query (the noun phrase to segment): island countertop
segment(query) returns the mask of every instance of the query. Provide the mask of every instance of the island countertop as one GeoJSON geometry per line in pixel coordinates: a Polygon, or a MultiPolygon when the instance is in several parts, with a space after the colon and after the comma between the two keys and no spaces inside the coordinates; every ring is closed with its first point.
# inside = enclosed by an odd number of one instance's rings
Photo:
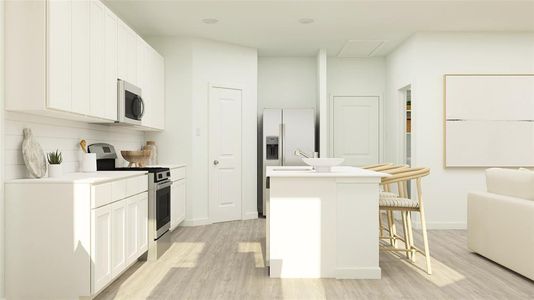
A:
{"type": "Polygon", "coordinates": [[[318,172],[314,170],[309,166],[268,166],[266,172],[266,177],[387,177],[392,175],[384,173],[377,172],[355,167],[347,166],[338,166],[332,167],[331,172],[318,172]]]}

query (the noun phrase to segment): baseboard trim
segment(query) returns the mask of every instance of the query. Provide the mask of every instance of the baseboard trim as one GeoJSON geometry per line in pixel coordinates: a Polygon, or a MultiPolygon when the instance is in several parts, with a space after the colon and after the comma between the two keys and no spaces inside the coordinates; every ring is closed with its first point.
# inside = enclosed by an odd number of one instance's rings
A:
{"type": "Polygon", "coordinates": [[[210,222],[209,218],[201,218],[197,219],[187,219],[182,222],[179,226],[190,227],[206,225],[212,224],[212,222],[210,222]]]}
{"type": "Polygon", "coordinates": [[[338,279],[381,279],[381,267],[371,267],[369,268],[337,268],[335,272],[335,278],[338,279]]]}
{"type": "Polygon", "coordinates": [[[249,212],[245,212],[245,214],[243,216],[243,220],[247,220],[256,219],[258,218],[258,212],[256,211],[253,211],[249,212]]]}

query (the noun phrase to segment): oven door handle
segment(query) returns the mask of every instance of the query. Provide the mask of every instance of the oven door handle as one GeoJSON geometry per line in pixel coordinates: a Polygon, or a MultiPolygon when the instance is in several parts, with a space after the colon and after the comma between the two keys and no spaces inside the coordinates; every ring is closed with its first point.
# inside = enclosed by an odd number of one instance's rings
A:
{"type": "Polygon", "coordinates": [[[174,183],[172,181],[168,181],[166,182],[158,183],[156,187],[156,190],[158,190],[169,187],[174,183]]]}

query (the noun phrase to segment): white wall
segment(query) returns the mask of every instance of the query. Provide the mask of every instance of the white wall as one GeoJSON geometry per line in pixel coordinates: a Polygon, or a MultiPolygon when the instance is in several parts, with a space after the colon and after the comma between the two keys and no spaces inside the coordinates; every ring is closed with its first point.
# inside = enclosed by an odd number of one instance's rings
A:
{"type": "MultiPolygon", "coordinates": [[[[4,132],[4,109],[3,111],[4,103],[4,60],[4,12],[5,2],[1,0],[0,7],[0,166],[5,166],[4,165],[4,147],[5,143],[4,132]]],[[[4,298],[5,294],[5,231],[4,226],[5,222],[4,207],[5,209],[4,192],[4,176],[5,168],[3,167],[0,170],[0,298],[4,298]]]]}
{"type": "Polygon", "coordinates": [[[313,57],[258,57],[258,72],[257,76],[258,80],[257,133],[257,195],[259,212],[263,209],[262,203],[263,191],[262,179],[263,165],[262,116],[264,108],[314,108],[318,113],[318,106],[317,72],[316,59],[313,57]]]}
{"type": "MultiPolygon", "coordinates": [[[[431,167],[431,175],[423,181],[428,224],[432,228],[464,228],[466,224],[466,195],[471,190],[486,190],[483,169],[479,168],[443,168],[443,75],[447,73],[475,73],[479,74],[496,73],[534,73],[534,34],[438,33],[419,34],[388,57],[389,80],[388,85],[391,106],[389,120],[393,121],[388,128],[394,128],[399,114],[395,110],[398,104],[397,89],[408,82],[412,82],[412,131],[415,139],[412,141],[414,165],[431,167]]],[[[390,142],[396,144],[394,137],[390,142]]]]}
{"type": "MultiPolygon", "coordinates": [[[[404,132],[403,118],[401,112],[402,107],[404,100],[400,91],[410,85],[412,90],[415,89],[415,71],[416,67],[415,50],[415,38],[411,38],[403,43],[393,52],[387,56],[386,63],[386,84],[387,86],[385,112],[386,119],[385,130],[385,161],[392,162],[403,163],[401,150],[403,146],[404,132]]],[[[416,122],[412,119],[412,126],[416,122]]],[[[412,143],[414,137],[412,132],[412,143]]],[[[412,153],[412,163],[414,157],[412,153]]]]}
{"type": "Polygon", "coordinates": [[[174,39],[158,37],[153,37],[146,40],[165,58],[165,129],[163,132],[151,133],[146,134],[148,139],[156,139],[158,142],[158,159],[159,163],[170,163],[168,164],[180,163],[191,164],[192,149],[191,145],[193,136],[192,125],[192,83],[193,79],[192,74],[192,39],[174,39]]]}
{"type": "MultiPolygon", "coordinates": [[[[328,57],[327,64],[327,86],[328,96],[326,110],[330,110],[330,102],[333,96],[378,96],[380,99],[379,108],[382,112],[384,108],[384,97],[386,90],[386,65],[384,57],[366,58],[346,58],[328,57]]],[[[381,135],[380,140],[381,145],[380,150],[379,157],[382,157],[384,126],[380,126],[380,131],[381,135]]],[[[328,139],[328,135],[329,131],[321,134],[322,139],[328,139]]],[[[330,115],[326,111],[328,118],[330,115]]],[[[382,119],[378,120],[383,123],[382,119]]],[[[327,124],[328,128],[331,124],[327,124]]]]}
{"type": "Polygon", "coordinates": [[[318,142],[319,146],[317,148],[320,157],[328,157],[329,141],[328,132],[329,134],[328,113],[328,103],[327,78],[327,52],[325,49],[321,49],[317,54],[316,60],[317,62],[317,79],[316,86],[318,93],[318,102],[317,106],[318,110],[317,114],[318,116],[319,129],[318,131],[316,143],[318,142]]]}
{"type": "Polygon", "coordinates": [[[208,118],[208,84],[223,84],[243,88],[244,109],[243,120],[243,141],[246,145],[247,150],[244,154],[244,168],[243,175],[246,179],[243,203],[246,218],[257,218],[256,187],[256,159],[257,67],[257,51],[254,49],[200,39],[154,37],[147,40],[165,57],[166,79],[166,129],[164,133],[154,133],[147,136],[156,140],[158,145],[160,161],[170,163],[183,162],[187,164],[187,196],[185,225],[198,225],[210,223],[209,216],[209,191],[208,172],[210,164],[208,142],[209,135],[208,118]]]}
{"type": "Polygon", "coordinates": [[[381,57],[367,58],[346,58],[328,57],[327,64],[327,91],[330,96],[378,96],[382,97],[386,90],[386,65],[385,58],[381,57]]]}
{"type": "Polygon", "coordinates": [[[79,143],[81,139],[85,139],[88,144],[99,142],[109,143],[115,146],[118,155],[117,166],[127,166],[127,162],[120,156],[120,150],[140,150],[145,141],[144,132],[117,126],[90,124],[13,112],[5,112],[5,142],[4,146],[5,158],[4,169],[6,179],[23,178],[28,176],[22,156],[22,144],[23,136],[21,131],[25,128],[31,128],[34,136],[43,149],[45,153],[59,149],[63,154],[63,173],[77,172],[82,152],[79,143]]]}
{"type": "Polygon", "coordinates": [[[316,109],[317,102],[316,59],[313,57],[259,57],[258,62],[258,115],[261,116],[264,108],[312,108],[316,109]]]}

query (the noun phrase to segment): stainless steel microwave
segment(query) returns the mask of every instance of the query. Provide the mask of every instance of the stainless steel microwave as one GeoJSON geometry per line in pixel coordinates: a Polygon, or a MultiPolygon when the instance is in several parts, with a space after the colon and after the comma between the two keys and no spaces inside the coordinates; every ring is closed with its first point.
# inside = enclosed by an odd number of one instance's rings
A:
{"type": "Polygon", "coordinates": [[[142,97],[142,92],[140,88],[124,80],[119,79],[117,84],[118,88],[118,115],[117,122],[135,125],[141,125],[142,119],[144,112],[145,108],[144,103],[142,97]]]}

